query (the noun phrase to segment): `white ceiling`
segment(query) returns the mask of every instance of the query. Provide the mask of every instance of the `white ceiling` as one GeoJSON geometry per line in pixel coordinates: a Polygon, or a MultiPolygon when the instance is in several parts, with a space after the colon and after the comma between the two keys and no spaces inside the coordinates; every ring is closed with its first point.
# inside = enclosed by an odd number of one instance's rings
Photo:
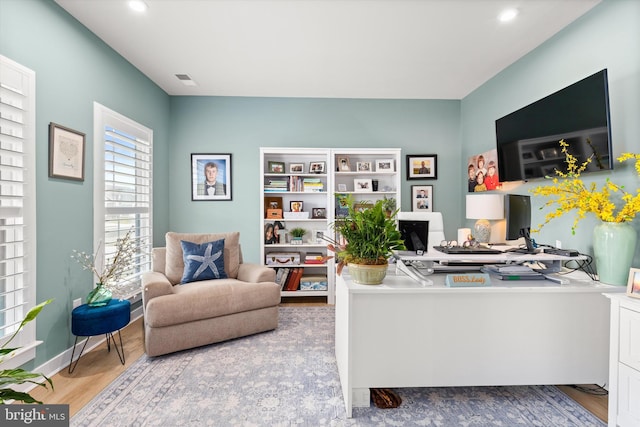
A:
{"type": "Polygon", "coordinates": [[[461,99],[502,70],[541,44],[597,4],[602,0],[145,0],[149,10],[141,14],[128,9],[127,0],[54,0],[170,95],[416,99],[461,99]],[[496,17],[505,7],[517,7],[520,13],[512,23],[500,23],[496,17]],[[188,74],[198,85],[191,87],[182,84],[174,74],[188,74]]]}

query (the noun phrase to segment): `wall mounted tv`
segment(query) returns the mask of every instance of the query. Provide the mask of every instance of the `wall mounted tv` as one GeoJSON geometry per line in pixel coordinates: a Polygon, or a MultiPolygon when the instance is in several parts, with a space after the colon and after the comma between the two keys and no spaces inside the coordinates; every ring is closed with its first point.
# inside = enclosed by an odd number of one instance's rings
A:
{"type": "Polygon", "coordinates": [[[580,165],[591,156],[592,160],[585,172],[591,172],[613,169],[611,139],[607,70],[604,69],[571,85],[495,121],[496,130],[499,180],[503,182],[526,180],[548,176],[555,176],[555,169],[566,172],[565,157],[560,149],[559,140],[563,139],[570,145],[569,152],[574,155],[580,165]]]}

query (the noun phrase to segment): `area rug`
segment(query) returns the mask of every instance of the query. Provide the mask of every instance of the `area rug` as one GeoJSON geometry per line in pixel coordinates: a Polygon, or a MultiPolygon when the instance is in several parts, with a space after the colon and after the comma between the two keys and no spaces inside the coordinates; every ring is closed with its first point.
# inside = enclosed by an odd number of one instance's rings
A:
{"type": "Polygon", "coordinates": [[[402,397],[402,404],[395,409],[355,408],[351,420],[346,417],[334,352],[334,311],[332,306],[308,307],[288,307],[280,307],[280,322],[277,330],[160,357],[150,358],[144,355],[71,419],[71,426],[314,426],[553,426],[582,427],[607,425],[553,386],[422,388],[393,389],[402,397]]]}

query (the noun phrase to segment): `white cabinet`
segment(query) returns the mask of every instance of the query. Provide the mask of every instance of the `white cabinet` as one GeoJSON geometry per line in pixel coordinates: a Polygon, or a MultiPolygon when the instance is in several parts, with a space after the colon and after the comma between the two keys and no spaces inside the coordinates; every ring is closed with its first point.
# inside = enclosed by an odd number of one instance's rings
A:
{"type": "Polygon", "coordinates": [[[320,257],[327,257],[327,242],[318,238],[318,234],[329,234],[330,215],[332,192],[331,158],[329,149],[289,148],[261,148],[260,192],[262,199],[260,206],[260,225],[263,236],[261,240],[261,259],[263,264],[274,268],[278,271],[277,279],[283,286],[282,296],[327,296],[327,302],[333,304],[334,298],[333,271],[333,259],[316,261],[316,253],[320,257]],[[293,229],[301,229],[305,231],[301,241],[293,238],[293,229]],[[311,285],[301,287],[298,283],[301,279],[311,285]],[[288,291],[285,285],[296,283],[294,291],[291,285],[288,291]],[[281,280],[283,274],[286,274],[285,280],[281,280]],[[325,276],[326,287],[322,283],[325,276]],[[301,290],[308,287],[313,289],[301,290]]]}
{"type": "Polygon", "coordinates": [[[334,181],[335,185],[334,191],[338,197],[342,195],[351,195],[355,203],[374,203],[380,199],[394,199],[396,208],[400,208],[400,189],[401,185],[400,174],[400,149],[334,149],[333,154],[335,177],[334,181]]]}
{"type": "Polygon", "coordinates": [[[395,206],[400,207],[400,149],[357,149],[270,147],[261,147],[260,152],[260,231],[263,235],[260,246],[262,263],[278,270],[277,280],[285,272],[290,275],[298,271],[306,281],[303,286],[297,286],[288,280],[281,281],[283,285],[292,284],[291,290],[283,289],[282,296],[326,296],[328,304],[335,304],[335,263],[333,259],[322,259],[334,255],[327,251],[327,241],[321,239],[320,235],[333,236],[332,224],[336,218],[336,197],[352,195],[355,203],[372,203],[379,199],[386,198],[395,202],[395,206]],[[293,238],[292,230],[302,227],[305,231],[301,242],[293,238]],[[322,280],[326,275],[326,290],[322,285],[322,280]]]}
{"type": "Polygon", "coordinates": [[[611,310],[609,390],[609,401],[608,420],[609,426],[632,427],[640,426],[640,300],[631,298],[622,294],[606,294],[611,300],[611,310]]]}

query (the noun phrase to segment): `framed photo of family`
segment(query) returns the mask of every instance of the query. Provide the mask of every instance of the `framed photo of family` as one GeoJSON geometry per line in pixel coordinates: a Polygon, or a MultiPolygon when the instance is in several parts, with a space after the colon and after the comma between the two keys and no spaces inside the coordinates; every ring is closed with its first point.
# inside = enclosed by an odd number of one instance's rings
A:
{"type": "Polygon", "coordinates": [[[406,158],[407,180],[424,179],[437,179],[437,155],[433,154],[425,154],[421,155],[407,155],[406,158]]]}
{"type": "Polygon", "coordinates": [[[631,268],[629,273],[627,289],[626,294],[631,297],[640,298],[640,269],[636,268],[631,268]]]}
{"type": "Polygon", "coordinates": [[[411,199],[412,211],[417,212],[433,212],[433,185],[412,185],[411,188],[411,199]]]}
{"type": "Polygon", "coordinates": [[[231,154],[191,154],[191,165],[192,173],[191,180],[193,201],[215,201],[232,200],[231,163],[231,154]]]}

